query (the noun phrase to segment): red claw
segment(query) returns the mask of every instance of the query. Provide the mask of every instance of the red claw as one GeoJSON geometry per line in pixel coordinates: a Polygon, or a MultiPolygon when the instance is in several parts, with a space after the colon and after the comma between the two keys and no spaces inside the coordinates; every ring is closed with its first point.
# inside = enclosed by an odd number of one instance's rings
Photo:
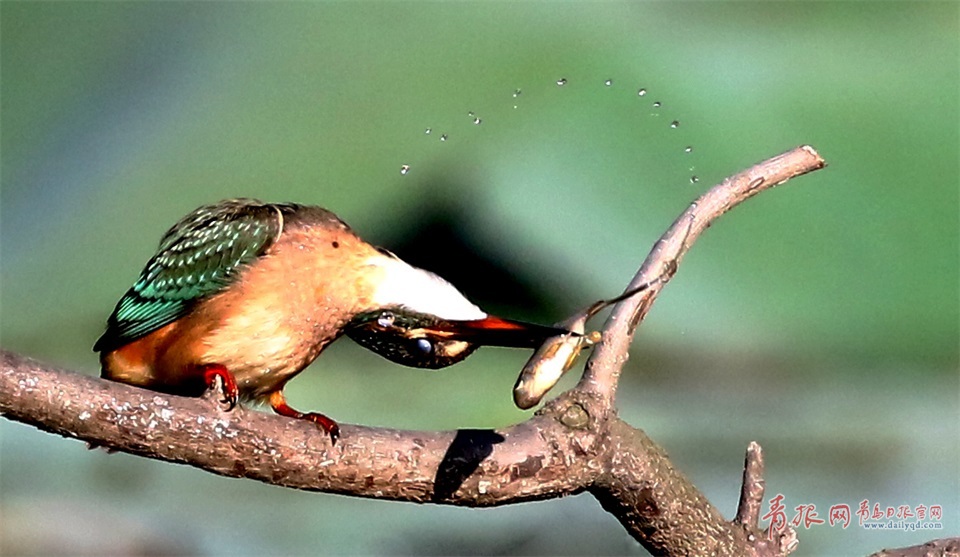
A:
{"type": "Polygon", "coordinates": [[[204,367],[204,381],[208,388],[216,388],[216,379],[220,378],[222,381],[224,397],[222,401],[228,404],[228,410],[232,410],[236,406],[239,395],[239,390],[235,379],[225,366],[218,364],[209,364],[204,367]]]}
{"type": "Polygon", "coordinates": [[[269,402],[272,408],[277,414],[291,418],[312,421],[324,430],[330,436],[332,445],[335,445],[340,436],[340,432],[339,425],[332,419],[322,414],[313,412],[305,413],[296,410],[287,404],[282,391],[275,391],[269,395],[269,402]]]}

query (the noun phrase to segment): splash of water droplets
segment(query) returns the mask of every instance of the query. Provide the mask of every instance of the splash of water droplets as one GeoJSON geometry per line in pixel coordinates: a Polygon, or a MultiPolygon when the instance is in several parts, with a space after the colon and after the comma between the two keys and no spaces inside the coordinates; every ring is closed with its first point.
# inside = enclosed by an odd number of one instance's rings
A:
{"type": "MultiPolygon", "coordinates": [[[[448,141],[449,137],[447,133],[434,132],[432,127],[421,128],[424,134],[436,137],[439,141],[444,143],[448,141]]],[[[522,88],[516,87],[509,91],[515,102],[509,104],[514,109],[518,109],[518,99],[523,93],[522,88]]],[[[662,115],[663,102],[657,100],[650,103],[654,110],[650,111],[650,116],[655,117],[662,115]]],[[[467,115],[473,125],[481,125],[482,119],[473,111],[468,111],[467,115]]],[[[638,97],[649,97],[650,91],[645,87],[639,87],[635,90],[638,97]]],[[[692,173],[695,169],[690,166],[689,183],[694,184],[699,183],[700,179],[697,175],[692,173]]],[[[408,175],[412,169],[410,164],[402,164],[400,170],[401,175],[408,175]]],[[[568,78],[562,77],[555,80],[556,86],[561,87],[568,85],[568,78]]],[[[610,77],[602,80],[603,86],[612,87],[614,83],[614,79],[610,77]]],[[[680,127],[680,120],[673,120],[668,124],[672,130],[680,127]]],[[[691,145],[682,147],[684,154],[691,154],[695,148],[691,145]]]]}

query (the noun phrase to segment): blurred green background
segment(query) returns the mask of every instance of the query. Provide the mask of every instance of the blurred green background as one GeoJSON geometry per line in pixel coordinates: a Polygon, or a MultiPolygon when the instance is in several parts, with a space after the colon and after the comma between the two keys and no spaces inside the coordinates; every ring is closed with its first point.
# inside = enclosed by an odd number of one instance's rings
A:
{"type": "MultiPolygon", "coordinates": [[[[831,166],[765,194],[722,218],[696,245],[640,330],[620,391],[621,416],[650,433],[728,518],[735,513],[744,448],[757,439],[766,450],[768,499],[781,492],[788,508],[815,503],[822,518],[833,504],[943,505],[943,530],[906,533],[823,526],[800,531],[800,555],[861,554],[960,533],[960,380],[958,376],[960,156],[960,8],[957,3],[190,3],[1,3],[2,150],[0,328],[3,348],[95,375],[99,365],[90,348],[119,296],[130,286],[167,226],[198,205],[237,195],[320,204],[336,212],[363,236],[445,276],[490,310],[549,323],[624,287],[660,233],[693,198],[726,175],[804,142],[816,146],[831,166]]],[[[481,510],[412,505],[297,492],[120,454],[110,454],[0,419],[0,551],[4,554],[394,555],[403,554],[646,554],[590,496],[481,510]]],[[[511,406],[510,389],[527,352],[489,349],[441,373],[400,368],[345,341],[337,343],[286,389],[292,404],[350,423],[425,429],[506,426],[529,416],[511,406]]]]}

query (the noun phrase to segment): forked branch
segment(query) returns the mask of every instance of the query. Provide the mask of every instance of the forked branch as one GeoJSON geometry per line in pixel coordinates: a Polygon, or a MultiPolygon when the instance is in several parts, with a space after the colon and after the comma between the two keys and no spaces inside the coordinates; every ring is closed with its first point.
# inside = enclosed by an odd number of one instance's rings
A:
{"type": "Polygon", "coordinates": [[[4,416],[54,433],[146,457],[191,465],[225,476],[244,477],[293,488],[366,497],[469,506],[494,506],[589,491],[653,554],[786,555],[795,543],[767,542],[757,523],[762,492],[762,463],[758,446],[751,445],[740,508],[734,521],[726,521],[643,432],[618,419],[613,403],[617,384],[635,329],[694,241],[716,218],[746,199],[787,180],[825,166],[815,149],[803,145],[733,176],[708,191],[684,211],[654,247],[630,286],[665,276],[655,287],[619,303],[602,329],[603,339],[592,355],[578,386],[553,400],[525,422],[500,430],[406,431],[343,424],[341,441],[335,446],[310,423],[243,409],[224,411],[212,396],[196,399],[164,395],[55,368],[5,351],[0,370],[0,411],[4,416]]]}

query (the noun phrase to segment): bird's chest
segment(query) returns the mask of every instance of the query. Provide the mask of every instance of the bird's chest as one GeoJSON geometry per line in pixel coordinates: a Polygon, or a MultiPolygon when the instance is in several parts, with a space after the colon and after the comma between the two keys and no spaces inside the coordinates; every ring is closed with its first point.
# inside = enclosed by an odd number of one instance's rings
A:
{"type": "Polygon", "coordinates": [[[217,307],[217,326],[206,338],[204,360],[224,364],[234,375],[240,389],[247,397],[255,398],[281,388],[285,382],[312,362],[327,345],[336,339],[355,311],[356,298],[342,272],[336,268],[327,268],[321,273],[303,273],[296,260],[283,262],[274,257],[268,259],[245,275],[237,288],[210,301],[217,307]]]}
{"type": "Polygon", "coordinates": [[[247,306],[227,319],[210,337],[204,360],[223,363],[233,374],[241,390],[253,397],[276,390],[291,377],[310,364],[329,343],[336,339],[343,324],[334,315],[320,311],[309,313],[303,311],[303,306],[285,309],[281,306],[247,306]]]}

